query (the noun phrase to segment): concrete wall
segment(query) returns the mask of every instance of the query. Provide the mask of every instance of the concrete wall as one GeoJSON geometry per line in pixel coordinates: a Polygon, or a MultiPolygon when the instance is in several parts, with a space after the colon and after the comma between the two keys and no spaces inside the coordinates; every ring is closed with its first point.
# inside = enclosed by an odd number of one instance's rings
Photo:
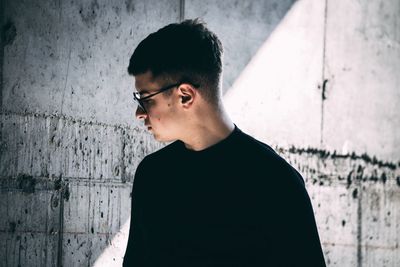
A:
{"type": "Polygon", "coordinates": [[[184,0],[166,1],[100,0],[74,1],[47,1],[1,0],[2,39],[0,53],[1,67],[0,222],[0,266],[120,266],[125,248],[129,222],[131,185],[136,166],[144,156],[162,146],[154,141],[134,118],[135,106],[131,103],[132,79],[125,73],[129,57],[140,40],[162,26],[185,18],[202,17],[221,38],[225,48],[224,92],[228,110],[239,127],[272,145],[304,175],[313,204],[328,266],[400,266],[400,213],[397,207],[400,203],[399,104],[400,42],[399,1],[321,1],[317,0],[281,1],[198,1],[184,0]]]}

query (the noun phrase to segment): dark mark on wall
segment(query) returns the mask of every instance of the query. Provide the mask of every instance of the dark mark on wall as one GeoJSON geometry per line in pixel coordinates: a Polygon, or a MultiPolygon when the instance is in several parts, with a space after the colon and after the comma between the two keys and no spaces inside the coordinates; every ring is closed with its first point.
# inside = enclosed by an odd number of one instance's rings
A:
{"type": "Polygon", "coordinates": [[[381,181],[384,183],[386,183],[387,179],[386,173],[384,171],[381,175],[381,181]]]}
{"type": "MultiPolygon", "coordinates": [[[[93,125],[110,128],[114,128],[114,131],[123,130],[132,131],[142,131],[139,127],[135,127],[133,128],[126,125],[120,125],[122,124],[117,125],[104,123],[100,122],[86,121],[82,119],[76,118],[69,116],[62,115],[56,114],[34,113],[27,111],[27,110],[22,113],[18,112],[14,112],[7,110],[1,110],[0,115],[11,116],[16,115],[14,116],[19,116],[23,118],[31,117],[47,119],[57,119],[65,121],[64,123],[67,122],[74,124],[79,124],[79,127],[83,127],[88,125],[92,126],[93,125]]],[[[14,127],[17,124],[13,123],[14,127]]]]}
{"type": "Polygon", "coordinates": [[[25,193],[34,193],[35,191],[36,179],[32,176],[24,174],[20,174],[17,178],[18,184],[18,189],[20,189],[25,193]]]}
{"type": "Polygon", "coordinates": [[[83,22],[88,26],[92,26],[95,24],[95,20],[97,16],[97,13],[99,9],[99,5],[97,1],[98,0],[93,0],[95,1],[92,1],[89,8],[85,10],[82,7],[79,11],[79,13],[81,17],[83,22]]]}
{"type": "Polygon", "coordinates": [[[357,180],[361,180],[363,179],[364,169],[361,165],[358,165],[357,171],[356,174],[356,178],[357,180]]]}
{"type": "Polygon", "coordinates": [[[69,187],[69,183],[65,183],[62,179],[62,175],[58,175],[60,176],[54,181],[54,190],[62,192],[61,193],[61,199],[62,197],[65,201],[69,201],[70,195],[69,187]]]}
{"type": "Polygon", "coordinates": [[[351,186],[352,182],[352,176],[353,170],[351,170],[347,176],[347,188],[349,188],[351,186]]]}
{"type": "Polygon", "coordinates": [[[124,183],[128,182],[127,181],[126,168],[125,164],[126,150],[126,146],[127,142],[126,137],[126,132],[127,131],[123,130],[121,138],[122,145],[121,150],[121,181],[124,183]]]}
{"type": "Polygon", "coordinates": [[[62,187],[62,176],[60,175],[54,182],[54,190],[58,190],[57,191],[61,189],[62,187]]]}
{"type": "Polygon", "coordinates": [[[125,4],[127,12],[129,13],[133,13],[135,10],[134,1],[132,0],[125,0],[125,4]]]}
{"type": "Polygon", "coordinates": [[[353,160],[357,160],[358,159],[362,160],[367,163],[369,163],[373,165],[377,165],[380,167],[387,167],[392,170],[394,170],[397,168],[397,164],[396,164],[392,162],[387,162],[379,160],[374,156],[372,157],[364,153],[365,154],[358,155],[353,152],[349,154],[339,154],[338,155],[336,151],[331,152],[326,150],[313,148],[297,148],[293,146],[291,146],[288,151],[289,153],[300,154],[298,155],[305,154],[309,154],[316,155],[320,158],[325,159],[325,158],[338,159],[345,159],[349,158],[353,160]]]}
{"type": "Polygon", "coordinates": [[[1,35],[2,33],[2,39],[4,43],[4,46],[11,45],[14,41],[16,37],[17,33],[16,28],[13,22],[12,21],[8,21],[3,27],[2,30],[1,35]]]}
{"type": "Polygon", "coordinates": [[[51,206],[52,210],[53,210],[58,207],[59,203],[59,198],[57,192],[55,195],[54,193],[51,197],[51,206]]]}
{"type": "Polygon", "coordinates": [[[382,172],[380,176],[377,174],[377,170],[376,169],[372,170],[371,174],[365,174],[365,168],[358,164],[357,171],[353,170],[350,171],[347,176],[347,182],[346,186],[347,190],[352,184],[354,179],[355,180],[362,181],[362,182],[371,181],[376,183],[377,182],[381,182],[384,184],[387,182],[388,178],[386,172],[382,172]]]}
{"type": "Polygon", "coordinates": [[[352,196],[355,200],[358,196],[358,190],[359,189],[355,188],[352,193],[352,196]]]}
{"type": "Polygon", "coordinates": [[[400,186],[400,176],[397,176],[396,179],[397,185],[400,186]]]}
{"type": "Polygon", "coordinates": [[[63,189],[63,193],[62,191],[63,194],[62,194],[65,201],[69,201],[70,195],[69,186],[68,182],[67,185],[66,183],[63,189]]]}
{"type": "Polygon", "coordinates": [[[14,222],[10,222],[9,225],[10,230],[8,230],[12,233],[15,233],[17,224],[14,222]]]}
{"type": "Polygon", "coordinates": [[[322,100],[326,100],[327,99],[326,96],[326,85],[328,81],[328,79],[326,79],[323,81],[322,90],[322,100]]]}

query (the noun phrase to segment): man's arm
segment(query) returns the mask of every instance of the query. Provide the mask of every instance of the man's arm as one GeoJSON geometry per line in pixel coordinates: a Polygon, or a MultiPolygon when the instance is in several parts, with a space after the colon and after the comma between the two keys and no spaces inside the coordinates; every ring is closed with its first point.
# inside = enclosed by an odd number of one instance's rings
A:
{"type": "Polygon", "coordinates": [[[144,260],[145,252],[143,234],[141,227],[141,203],[140,198],[142,187],[140,184],[141,178],[141,165],[139,165],[135,175],[134,183],[132,192],[131,211],[131,217],[129,234],[128,243],[126,251],[123,262],[123,267],[131,267],[144,266],[144,260]]]}
{"type": "Polygon", "coordinates": [[[313,209],[301,175],[294,169],[290,167],[285,170],[282,177],[276,177],[281,181],[278,183],[280,188],[276,196],[276,206],[274,222],[275,228],[274,235],[275,245],[274,249],[276,253],[277,266],[303,266],[322,267],[326,266],[316,224],[313,209]]]}

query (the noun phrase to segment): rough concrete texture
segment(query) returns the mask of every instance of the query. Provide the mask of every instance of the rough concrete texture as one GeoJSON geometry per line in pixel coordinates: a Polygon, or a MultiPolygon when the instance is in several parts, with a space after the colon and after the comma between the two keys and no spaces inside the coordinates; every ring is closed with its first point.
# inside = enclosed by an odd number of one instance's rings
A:
{"type": "Polygon", "coordinates": [[[3,241],[0,250],[0,266],[59,266],[71,266],[92,265],[108,246],[113,246],[116,252],[112,262],[117,266],[121,263],[125,244],[117,240],[118,246],[113,243],[113,237],[119,234],[121,239],[127,241],[127,231],[120,233],[121,228],[130,217],[130,195],[134,172],[141,159],[147,154],[159,148],[160,144],[154,142],[149,134],[144,133],[139,129],[101,123],[86,122],[63,116],[23,115],[7,113],[1,115],[1,130],[2,136],[0,164],[1,181],[0,208],[0,233],[3,241]]]}
{"type": "Polygon", "coordinates": [[[131,0],[109,1],[104,0],[72,1],[5,1],[5,21],[11,25],[10,42],[4,46],[4,66],[8,66],[3,71],[4,83],[2,103],[5,110],[20,113],[58,114],[96,121],[129,125],[135,124],[132,98],[133,80],[127,73],[129,58],[134,48],[147,34],[156,30],[166,24],[177,21],[179,17],[179,1],[135,1],[131,0]]]}
{"type": "Polygon", "coordinates": [[[347,154],[331,154],[325,150],[305,149],[298,149],[292,147],[288,149],[277,148],[277,151],[302,173],[305,179],[307,189],[310,195],[314,210],[327,265],[332,266],[399,266],[400,262],[399,244],[400,236],[400,212],[397,207],[400,200],[400,170],[399,165],[392,163],[372,160],[365,155],[347,154]]]}
{"type": "Polygon", "coordinates": [[[0,266],[120,266],[126,245],[130,210],[130,193],[135,170],[142,157],[163,146],[154,141],[133,118],[135,107],[131,102],[132,80],[126,73],[129,56],[140,40],[163,25],[186,18],[202,17],[221,38],[225,48],[224,90],[227,107],[238,126],[273,146],[303,174],[313,204],[325,256],[328,266],[400,266],[400,213],[397,207],[400,203],[399,122],[397,114],[400,98],[398,93],[399,53],[399,3],[394,0],[369,2],[303,0],[297,1],[197,1],[187,0],[163,1],[103,0],[69,1],[49,1],[1,0],[1,58],[0,175],[0,266]]]}
{"type": "Polygon", "coordinates": [[[400,160],[400,115],[400,90],[398,90],[400,83],[400,2],[395,0],[387,1],[380,0],[367,2],[347,1],[329,1],[327,6],[328,14],[326,21],[326,49],[324,75],[327,80],[327,99],[324,103],[323,140],[327,147],[338,150],[345,146],[347,150],[372,154],[388,160],[400,160]],[[349,19],[342,19],[341,15],[345,11],[349,19]]]}

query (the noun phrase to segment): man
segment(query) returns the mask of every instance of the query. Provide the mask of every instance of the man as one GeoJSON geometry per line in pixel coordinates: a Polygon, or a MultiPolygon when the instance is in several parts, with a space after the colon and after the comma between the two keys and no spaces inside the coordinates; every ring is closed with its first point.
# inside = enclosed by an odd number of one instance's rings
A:
{"type": "Polygon", "coordinates": [[[221,97],[222,45],[216,35],[208,30],[199,20],[187,20],[181,23],[169,25],[150,35],[139,44],[130,60],[128,71],[135,79],[136,92],[134,98],[138,104],[136,115],[157,140],[172,143],[143,159],[136,171],[132,195],[132,211],[130,233],[123,266],[325,266],[323,255],[311,204],[301,175],[267,145],[242,132],[229,118],[224,110],[221,97]]]}

